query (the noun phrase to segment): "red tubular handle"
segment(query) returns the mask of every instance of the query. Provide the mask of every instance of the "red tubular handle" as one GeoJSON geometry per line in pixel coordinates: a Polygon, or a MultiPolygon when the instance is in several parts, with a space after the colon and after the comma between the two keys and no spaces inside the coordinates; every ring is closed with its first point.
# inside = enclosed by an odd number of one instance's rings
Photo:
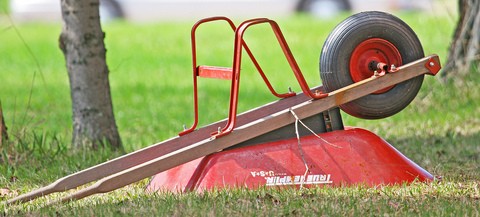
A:
{"type": "Polygon", "coordinates": [[[229,133],[234,129],[236,120],[240,79],[240,74],[242,51],[243,48],[249,56],[271,93],[280,98],[291,97],[297,93],[291,92],[280,94],[276,92],[249,48],[244,41],[243,38],[245,31],[251,26],[264,23],[269,23],[288,62],[304,94],[314,99],[320,99],[329,95],[325,93],[312,92],[307,84],[303,75],[278,25],[275,21],[265,18],[260,18],[252,19],[242,22],[237,29],[229,18],[223,17],[212,17],[201,20],[194,24],[191,32],[192,54],[193,75],[194,109],[194,122],[192,126],[179,134],[181,136],[194,131],[198,123],[198,117],[197,76],[204,77],[226,79],[231,79],[231,84],[229,112],[227,124],[218,132],[211,134],[215,137],[220,137],[229,133]],[[227,22],[235,33],[234,48],[233,64],[232,68],[208,66],[197,66],[195,33],[198,26],[204,23],[218,20],[223,20],[227,22]]]}

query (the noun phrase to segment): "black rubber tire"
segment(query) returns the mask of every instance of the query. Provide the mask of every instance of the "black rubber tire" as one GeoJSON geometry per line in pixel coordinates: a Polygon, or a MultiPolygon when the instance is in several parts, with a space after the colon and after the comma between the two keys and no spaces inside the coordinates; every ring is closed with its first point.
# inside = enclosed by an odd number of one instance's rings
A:
{"type": "MultiPolygon", "coordinates": [[[[408,25],[398,18],[390,14],[382,12],[371,11],[359,13],[349,17],[339,24],[330,34],[326,40],[322,49],[320,57],[320,76],[326,91],[330,92],[354,83],[350,75],[349,67],[351,54],[358,44],[366,40],[372,38],[381,38],[393,44],[398,50],[401,55],[402,62],[405,64],[424,57],[424,53],[420,41],[414,32],[408,25]]],[[[371,94],[340,106],[343,111],[353,116],[366,119],[378,119],[388,117],[399,112],[409,104],[416,96],[423,82],[423,75],[422,75],[396,85],[388,91],[380,94],[371,94]]]]}

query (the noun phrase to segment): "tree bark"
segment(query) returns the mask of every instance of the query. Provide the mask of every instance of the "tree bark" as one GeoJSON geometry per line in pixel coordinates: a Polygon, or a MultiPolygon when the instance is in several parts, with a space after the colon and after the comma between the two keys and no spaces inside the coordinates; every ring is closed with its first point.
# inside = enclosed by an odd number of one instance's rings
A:
{"type": "Polygon", "coordinates": [[[75,147],[80,147],[91,146],[94,148],[107,145],[114,148],[121,148],[121,141],[114,118],[108,75],[109,75],[109,70],[106,64],[106,50],[104,44],[104,39],[105,35],[101,28],[99,12],[99,0],[61,0],[61,6],[63,21],[64,25],[59,40],[59,45],[64,54],[69,77],[72,103],[73,117],[73,133],[72,142],[75,147]]]}
{"type": "Polygon", "coordinates": [[[0,145],[2,145],[4,141],[8,140],[8,136],[7,129],[6,125],[5,125],[3,113],[1,101],[0,102],[0,145]]]}
{"type": "Polygon", "coordinates": [[[445,77],[453,75],[460,75],[465,74],[471,71],[475,71],[478,72],[480,60],[480,1],[476,0],[459,0],[459,18],[452,42],[451,43],[449,51],[449,55],[442,74],[445,77]]]}

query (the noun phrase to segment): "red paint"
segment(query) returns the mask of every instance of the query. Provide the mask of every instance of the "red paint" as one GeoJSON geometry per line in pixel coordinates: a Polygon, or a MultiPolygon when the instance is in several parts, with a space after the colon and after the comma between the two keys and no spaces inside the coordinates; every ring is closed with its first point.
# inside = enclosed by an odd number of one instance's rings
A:
{"type": "Polygon", "coordinates": [[[436,75],[440,70],[441,69],[441,65],[440,62],[435,60],[436,59],[430,58],[428,62],[425,65],[426,68],[429,69],[429,70],[432,75],[436,75]]]}
{"type": "Polygon", "coordinates": [[[226,80],[231,80],[232,78],[232,68],[213,66],[198,66],[197,69],[197,76],[207,78],[214,78],[226,80]]]}
{"type": "MultiPolygon", "coordinates": [[[[388,66],[395,65],[396,67],[401,66],[402,62],[402,58],[400,53],[394,45],[388,41],[380,38],[372,38],[364,41],[357,46],[352,53],[350,60],[350,66],[349,64],[350,74],[353,82],[358,82],[365,79],[372,77],[374,75],[374,71],[377,70],[382,71],[382,69],[378,69],[378,63],[386,64],[388,68],[388,66]]],[[[373,93],[377,94],[384,93],[394,87],[392,86],[375,92],[373,93]]]]}
{"type": "MultiPolygon", "coordinates": [[[[147,188],[148,191],[164,190],[177,192],[182,191],[201,191],[214,188],[243,187],[254,188],[267,185],[278,186],[292,186],[299,187],[301,178],[305,172],[305,167],[299,151],[296,138],[240,148],[219,152],[174,168],[154,176],[147,188]],[[293,183],[296,179],[298,183],[293,183]]],[[[322,138],[335,146],[328,144],[314,136],[307,136],[300,139],[305,158],[310,170],[305,181],[315,182],[319,185],[336,186],[363,184],[370,186],[409,183],[415,180],[424,181],[432,180],[433,176],[410,160],[381,138],[367,130],[356,128],[320,134],[322,138]]],[[[305,183],[304,186],[308,187],[313,185],[305,183]]]]}

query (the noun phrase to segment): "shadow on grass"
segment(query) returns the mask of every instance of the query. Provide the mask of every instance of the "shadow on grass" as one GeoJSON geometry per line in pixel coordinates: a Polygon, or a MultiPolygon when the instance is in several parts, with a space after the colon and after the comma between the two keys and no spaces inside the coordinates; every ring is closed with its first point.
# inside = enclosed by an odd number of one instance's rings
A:
{"type": "Polygon", "coordinates": [[[388,141],[405,155],[434,175],[441,176],[448,180],[457,181],[480,180],[480,133],[476,133],[468,135],[460,135],[451,133],[447,133],[442,136],[435,135],[433,136],[417,136],[387,139],[388,141]]]}

